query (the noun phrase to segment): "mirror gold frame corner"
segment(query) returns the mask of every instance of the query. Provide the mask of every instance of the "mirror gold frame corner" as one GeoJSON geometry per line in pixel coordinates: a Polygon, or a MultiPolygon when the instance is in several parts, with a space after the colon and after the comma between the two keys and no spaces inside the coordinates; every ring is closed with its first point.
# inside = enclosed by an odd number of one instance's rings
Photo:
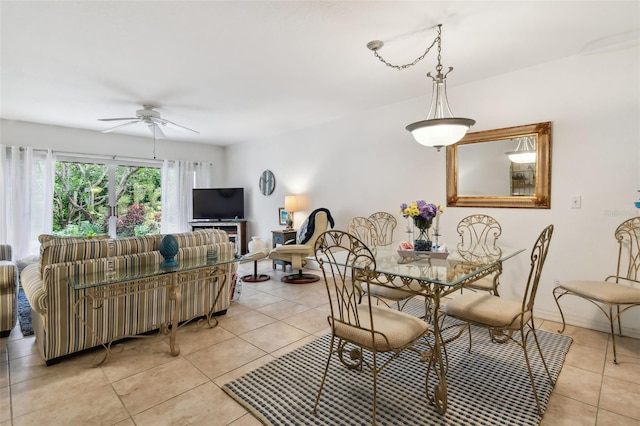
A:
{"type": "Polygon", "coordinates": [[[446,155],[447,193],[447,207],[485,207],[508,208],[527,208],[550,209],[551,168],[551,122],[541,122],[533,124],[469,133],[460,141],[453,145],[447,146],[446,155]],[[503,140],[530,134],[536,134],[537,138],[536,148],[535,183],[535,190],[532,196],[488,196],[478,195],[470,196],[458,195],[458,147],[462,145],[503,140]]]}

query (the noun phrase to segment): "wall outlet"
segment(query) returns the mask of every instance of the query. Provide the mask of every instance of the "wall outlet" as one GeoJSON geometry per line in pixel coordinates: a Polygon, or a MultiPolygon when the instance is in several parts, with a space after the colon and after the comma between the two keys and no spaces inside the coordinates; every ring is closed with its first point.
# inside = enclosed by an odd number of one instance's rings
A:
{"type": "Polygon", "coordinates": [[[572,196],[570,201],[571,203],[571,208],[576,209],[582,208],[581,207],[581,197],[579,196],[572,196]]]}

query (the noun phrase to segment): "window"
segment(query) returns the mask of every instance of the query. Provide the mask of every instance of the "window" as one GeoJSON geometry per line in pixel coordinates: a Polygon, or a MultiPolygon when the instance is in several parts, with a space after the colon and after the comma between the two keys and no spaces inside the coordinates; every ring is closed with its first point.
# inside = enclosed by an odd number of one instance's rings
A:
{"type": "Polygon", "coordinates": [[[58,159],[56,166],[53,209],[53,231],[54,235],[75,236],[86,236],[108,234],[114,237],[122,237],[160,233],[161,205],[161,171],[159,167],[154,167],[147,164],[127,164],[103,163],[99,160],[83,162],[78,159],[58,159]]]}

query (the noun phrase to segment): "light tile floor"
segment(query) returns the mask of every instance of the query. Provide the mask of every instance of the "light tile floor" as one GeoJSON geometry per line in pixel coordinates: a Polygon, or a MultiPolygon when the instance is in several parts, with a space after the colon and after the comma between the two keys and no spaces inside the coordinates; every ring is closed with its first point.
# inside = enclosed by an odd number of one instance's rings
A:
{"type": "MultiPolygon", "coordinates": [[[[100,368],[89,367],[93,353],[83,353],[49,367],[45,366],[35,349],[33,336],[23,337],[18,326],[8,338],[0,339],[0,425],[125,425],[194,424],[248,426],[261,424],[221,390],[223,384],[328,332],[326,293],[323,282],[303,285],[291,285],[280,282],[283,272],[272,270],[270,261],[259,262],[259,272],[271,274],[272,280],[260,283],[244,283],[240,301],[232,304],[225,316],[219,317],[220,325],[213,329],[188,326],[180,329],[178,339],[181,351],[178,357],[170,356],[166,341],[159,339],[136,339],[126,342],[124,352],[113,356],[100,368]]],[[[640,421],[640,340],[625,338],[618,340],[619,364],[613,365],[609,335],[600,332],[569,326],[566,333],[574,339],[541,425],[637,425],[640,421]]],[[[554,332],[559,328],[557,323],[542,321],[540,328],[554,332]]],[[[240,275],[252,272],[252,264],[241,265],[240,275]]]]}

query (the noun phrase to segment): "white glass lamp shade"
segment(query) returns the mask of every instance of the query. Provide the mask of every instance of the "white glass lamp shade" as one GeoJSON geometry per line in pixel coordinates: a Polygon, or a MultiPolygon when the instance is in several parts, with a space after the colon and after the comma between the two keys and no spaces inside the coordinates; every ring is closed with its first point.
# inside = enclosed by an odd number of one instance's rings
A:
{"type": "Polygon", "coordinates": [[[468,130],[476,121],[464,118],[441,118],[439,119],[434,119],[419,121],[406,126],[406,129],[411,132],[416,141],[422,145],[436,148],[438,150],[444,146],[453,144],[461,140],[466,134],[468,130]]]}
{"type": "Polygon", "coordinates": [[[510,161],[518,164],[535,163],[536,161],[536,152],[535,148],[536,144],[536,137],[531,135],[527,135],[522,137],[514,138],[518,143],[515,151],[510,151],[505,153],[510,161]]]}
{"type": "Polygon", "coordinates": [[[439,151],[443,146],[451,145],[461,140],[465,135],[471,126],[475,124],[475,120],[464,118],[458,118],[454,117],[449,107],[446,92],[446,82],[445,77],[440,72],[434,80],[433,87],[433,94],[429,112],[426,120],[419,121],[406,126],[406,130],[410,131],[417,142],[424,146],[433,147],[439,151]]]}
{"type": "Polygon", "coordinates": [[[521,164],[532,163],[536,163],[536,151],[513,151],[507,153],[509,160],[515,163],[521,164]]]}

